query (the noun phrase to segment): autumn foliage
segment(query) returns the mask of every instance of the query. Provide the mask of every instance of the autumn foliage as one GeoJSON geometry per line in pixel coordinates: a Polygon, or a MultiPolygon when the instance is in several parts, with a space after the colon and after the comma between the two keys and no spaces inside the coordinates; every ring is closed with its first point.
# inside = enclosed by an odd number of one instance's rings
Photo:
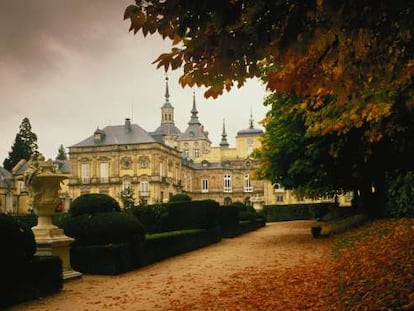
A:
{"type": "Polygon", "coordinates": [[[204,288],[201,295],[197,301],[171,300],[172,309],[177,310],[363,310],[412,310],[414,306],[414,219],[409,219],[375,221],[348,233],[332,238],[327,247],[321,248],[323,259],[319,261],[304,259],[298,266],[282,269],[277,265],[264,267],[247,268],[221,281],[218,291],[213,288],[204,288]]]}

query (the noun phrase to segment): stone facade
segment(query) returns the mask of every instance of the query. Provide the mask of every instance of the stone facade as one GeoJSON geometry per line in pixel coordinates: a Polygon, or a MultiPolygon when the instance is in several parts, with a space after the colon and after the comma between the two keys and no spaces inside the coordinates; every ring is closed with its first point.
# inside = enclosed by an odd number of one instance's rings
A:
{"type": "Polygon", "coordinates": [[[183,132],[174,125],[174,109],[169,100],[168,80],[166,81],[165,102],[161,108],[161,124],[154,132],[148,132],[126,118],[124,125],[108,126],[103,129],[97,129],[94,134],[79,143],[69,147],[69,153],[72,171],[69,181],[69,193],[72,200],[84,192],[107,193],[121,202],[121,192],[127,187],[131,187],[136,203],[151,204],[167,201],[170,196],[179,193],[188,193],[194,200],[211,199],[223,204],[229,204],[236,201],[251,203],[251,198],[260,198],[266,205],[275,202],[274,192],[271,184],[267,180],[254,180],[254,172],[258,164],[251,156],[252,151],[260,146],[260,141],[263,131],[254,127],[252,118],[250,118],[249,127],[236,133],[236,147],[230,147],[226,140],[227,135],[223,121],[222,140],[218,146],[213,146],[204,127],[199,120],[195,97],[193,94],[193,103],[187,128],[183,132]]]}

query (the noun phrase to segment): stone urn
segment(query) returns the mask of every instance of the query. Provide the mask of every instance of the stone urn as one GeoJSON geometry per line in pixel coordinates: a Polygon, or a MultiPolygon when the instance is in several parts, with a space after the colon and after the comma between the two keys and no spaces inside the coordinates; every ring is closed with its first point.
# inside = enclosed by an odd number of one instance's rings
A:
{"type": "Polygon", "coordinates": [[[25,175],[25,181],[29,188],[32,200],[32,204],[34,211],[38,216],[38,225],[32,228],[35,238],[37,246],[37,251],[35,255],[43,256],[48,255],[58,256],[62,259],[63,277],[65,279],[76,277],[82,275],[78,272],[71,269],[70,262],[70,244],[75,240],[66,236],[63,232],[63,230],[52,224],[52,217],[56,208],[60,203],[59,192],[62,181],[68,177],[56,170],[51,160],[46,161],[42,160],[29,161],[29,167],[25,175]]]}

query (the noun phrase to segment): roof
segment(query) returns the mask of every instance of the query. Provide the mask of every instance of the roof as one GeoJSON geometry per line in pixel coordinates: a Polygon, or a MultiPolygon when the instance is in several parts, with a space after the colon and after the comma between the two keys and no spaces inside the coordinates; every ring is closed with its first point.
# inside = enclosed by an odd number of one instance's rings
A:
{"type": "Polygon", "coordinates": [[[259,135],[263,134],[263,130],[249,127],[249,128],[241,130],[237,132],[237,136],[242,136],[255,135],[259,135]]]}
{"type": "Polygon", "coordinates": [[[12,174],[7,170],[2,167],[0,167],[0,188],[8,188],[10,185],[7,184],[6,180],[12,180],[13,178],[12,174]]]}
{"type": "Polygon", "coordinates": [[[160,136],[158,135],[165,136],[177,136],[177,137],[181,135],[181,133],[180,129],[171,122],[172,123],[164,123],[159,126],[155,131],[151,133],[151,135],[160,136]]]}
{"type": "Polygon", "coordinates": [[[130,124],[129,119],[127,119],[124,125],[108,126],[99,131],[104,133],[101,140],[95,140],[94,134],[90,136],[84,140],[76,144],[69,147],[69,148],[80,147],[98,146],[113,145],[136,144],[143,143],[152,143],[156,141],[152,136],[141,127],[136,124],[130,124]]]}

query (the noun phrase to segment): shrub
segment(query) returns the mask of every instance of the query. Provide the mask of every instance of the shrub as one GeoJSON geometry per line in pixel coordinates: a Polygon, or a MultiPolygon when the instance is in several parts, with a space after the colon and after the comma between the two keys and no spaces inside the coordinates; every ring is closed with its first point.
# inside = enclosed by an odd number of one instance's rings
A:
{"type": "Polygon", "coordinates": [[[393,172],[388,174],[386,182],[386,197],[385,216],[390,217],[414,217],[414,171],[410,171],[406,173],[393,172]]]}
{"type": "Polygon", "coordinates": [[[0,244],[3,250],[3,253],[0,257],[0,266],[12,264],[10,265],[14,266],[24,262],[26,262],[32,259],[36,250],[36,242],[32,231],[30,228],[25,226],[12,217],[4,214],[0,214],[0,244]]]}
{"type": "Polygon", "coordinates": [[[242,221],[254,221],[258,216],[257,212],[256,211],[252,206],[248,206],[240,202],[235,202],[230,206],[232,206],[238,209],[239,211],[239,220],[242,221]]]}
{"type": "Polygon", "coordinates": [[[77,216],[85,214],[93,214],[105,212],[120,212],[120,208],[119,204],[115,199],[108,195],[100,193],[87,193],[89,194],[84,194],[76,198],[71,204],[69,212],[72,217],[77,216]]]}
{"type": "Polygon", "coordinates": [[[149,233],[155,233],[163,231],[165,221],[168,214],[167,206],[163,205],[151,205],[149,206],[139,206],[129,209],[127,212],[137,218],[141,222],[144,227],[145,231],[149,233]]]}
{"type": "Polygon", "coordinates": [[[105,245],[105,244],[143,241],[145,236],[145,231],[138,219],[131,215],[124,213],[107,212],[105,213],[99,213],[91,215],[81,215],[69,218],[64,225],[64,231],[66,235],[75,239],[74,245],[105,245]]]}
{"type": "Polygon", "coordinates": [[[263,215],[265,215],[268,221],[279,221],[300,220],[320,218],[325,217],[331,211],[336,210],[338,211],[332,212],[336,215],[342,212],[339,210],[347,210],[350,208],[341,208],[335,203],[314,203],[310,204],[301,204],[279,205],[270,205],[264,206],[263,211],[263,215]]]}
{"type": "Polygon", "coordinates": [[[218,210],[219,206],[217,202],[209,200],[200,201],[182,202],[170,203],[167,205],[168,213],[166,220],[164,231],[169,231],[187,229],[203,229],[215,227],[218,223],[218,210]]]}
{"type": "Polygon", "coordinates": [[[180,193],[182,194],[177,194],[170,197],[169,199],[169,203],[180,202],[187,202],[192,201],[192,199],[188,194],[180,193]]]}

